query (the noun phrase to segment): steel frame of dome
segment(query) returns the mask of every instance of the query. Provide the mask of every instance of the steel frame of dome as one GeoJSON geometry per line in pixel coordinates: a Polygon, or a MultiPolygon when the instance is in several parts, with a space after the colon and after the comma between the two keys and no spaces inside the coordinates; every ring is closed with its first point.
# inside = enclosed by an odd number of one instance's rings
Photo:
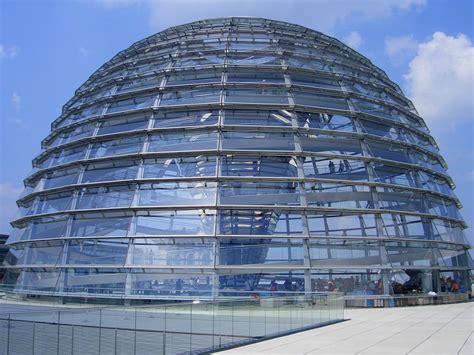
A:
{"type": "Polygon", "coordinates": [[[76,92],[53,123],[51,132],[42,142],[42,152],[33,161],[34,169],[25,180],[26,189],[18,201],[20,212],[8,243],[11,249],[7,258],[5,283],[18,293],[115,298],[205,298],[271,289],[284,290],[327,290],[330,279],[341,292],[403,293],[403,280],[410,278],[405,287],[416,287],[421,291],[444,291],[440,278],[448,276],[467,286],[470,267],[469,246],[462,232],[467,226],[458,213],[461,204],[453,192],[454,183],[446,173],[447,167],[422,118],[396,84],[366,58],[335,39],[298,25],[257,18],[234,17],[200,21],[168,29],[131,45],[102,66],[76,92]]]}

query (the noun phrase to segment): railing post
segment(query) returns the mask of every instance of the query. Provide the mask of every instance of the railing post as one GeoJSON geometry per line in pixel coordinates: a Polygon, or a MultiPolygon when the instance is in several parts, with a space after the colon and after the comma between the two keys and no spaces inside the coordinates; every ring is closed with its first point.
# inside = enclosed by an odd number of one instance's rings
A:
{"type": "Polygon", "coordinates": [[[7,355],[10,353],[9,347],[10,343],[10,335],[11,319],[11,314],[8,314],[8,318],[7,335],[7,355]]]}
{"type": "Polygon", "coordinates": [[[61,354],[60,353],[59,348],[60,350],[60,316],[61,312],[59,310],[58,313],[58,317],[57,324],[58,328],[57,335],[57,355],[61,354]]]}
{"type": "Polygon", "coordinates": [[[35,334],[36,322],[33,322],[33,327],[32,342],[32,354],[36,353],[35,352],[34,350],[35,348],[35,334]]]}

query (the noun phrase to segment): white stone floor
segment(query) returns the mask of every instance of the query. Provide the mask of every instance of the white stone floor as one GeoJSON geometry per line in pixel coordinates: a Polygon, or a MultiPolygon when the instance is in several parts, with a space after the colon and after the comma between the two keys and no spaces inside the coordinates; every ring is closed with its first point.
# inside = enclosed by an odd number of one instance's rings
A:
{"type": "Polygon", "coordinates": [[[474,302],[448,305],[371,309],[346,309],[345,316],[348,321],[269,340],[221,352],[220,354],[346,354],[375,354],[379,355],[392,354],[444,354],[449,355],[453,354],[474,355],[473,331],[474,327],[474,302]]]}

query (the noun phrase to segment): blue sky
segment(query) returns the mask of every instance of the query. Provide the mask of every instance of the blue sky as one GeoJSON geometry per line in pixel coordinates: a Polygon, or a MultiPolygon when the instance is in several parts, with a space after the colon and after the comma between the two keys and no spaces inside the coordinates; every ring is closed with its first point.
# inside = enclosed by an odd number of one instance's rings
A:
{"type": "MultiPolygon", "coordinates": [[[[169,27],[200,19],[224,16],[256,16],[287,21],[318,30],[342,40],[366,56],[385,71],[413,101],[437,140],[457,186],[456,192],[464,206],[462,214],[470,225],[474,227],[474,195],[473,104],[474,48],[472,43],[474,28],[474,2],[470,0],[287,0],[234,0],[223,1],[211,0],[189,1],[181,0],[139,1],[129,0],[51,1],[1,0],[0,6],[0,233],[10,233],[9,220],[13,217],[16,207],[14,201],[22,189],[22,181],[31,169],[31,160],[40,152],[40,142],[49,132],[51,123],[60,113],[61,107],[96,69],[119,51],[126,48],[136,41],[169,27]]],[[[472,241],[472,227],[466,231],[472,241]]]]}

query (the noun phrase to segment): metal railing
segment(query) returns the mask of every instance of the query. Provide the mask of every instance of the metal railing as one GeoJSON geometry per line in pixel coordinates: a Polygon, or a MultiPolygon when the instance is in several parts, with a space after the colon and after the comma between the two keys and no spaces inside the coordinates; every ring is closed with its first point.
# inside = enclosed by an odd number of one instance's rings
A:
{"type": "Polygon", "coordinates": [[[344,317],[344,302],[342,294],[294,293],[292,295],[270,296],[266,297],[255,294],[252,296],[210,301],[195,301],[191,303],[169,303],[164,305],[96,308],[68,309],[48,311],[28,311],[27,306],[24,312],[0,314],[0,354],[168,354],[208,352],[341,321],[344,317]]]}

